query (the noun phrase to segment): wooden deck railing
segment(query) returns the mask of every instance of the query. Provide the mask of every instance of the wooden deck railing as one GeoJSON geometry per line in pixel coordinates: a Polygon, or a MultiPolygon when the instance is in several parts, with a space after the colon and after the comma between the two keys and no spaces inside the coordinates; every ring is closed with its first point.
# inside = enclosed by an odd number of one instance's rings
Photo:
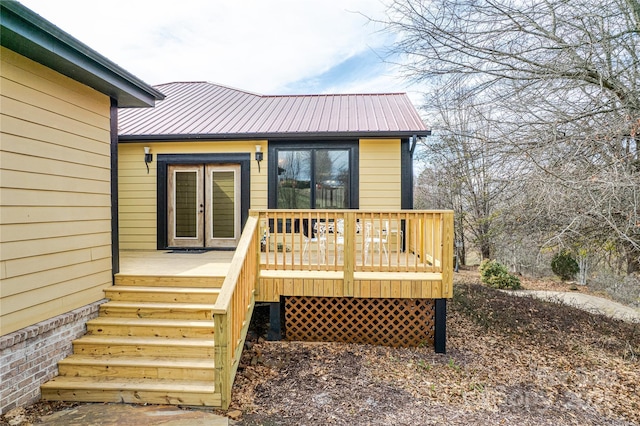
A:
{"type": "Polygon", "coordinates": [[[370,212],[355,210],[268,210],[259,212],[262,240],[261,249],[264,253],[262,269],[274,270],[343,271],[347,274],[362,271],[391,272],[443,272],[453,265],[453,216],[451,211],[426,211],[406,210],[382,212],[370,212]]]}
{"type": "Polygon", "coordinates": [[[258,221],[257,216],[253,215],[248,218],[214,308],[215,340],[215,387],[221,391],[222,408],[227,409],[231,399],[231,390],[239,362],[255,302],[255,292],[257,284],[260,252],[259,247],[258,221]]]}
{"type": "MultiPolygon", "coordinates": [[[[222,407],[226,410],[230,402],[232,386],[255,302],[255,296],[262,270],[287,271],[340,272],[344,283],[343,296],[353,296],[354,273],[394,273],[419,276],[424,273],[439,276],[440,283],[450,283],[453,266],[453,213],[449,211],[409,211],[369,212],[354,210],[265,210],[251,212],[244,229],[214,308],[215,338],[215,387],[221,391],[222,407]]],[[[437,297],[450,297],[450,285],[437,297]]],[[[415,278],[417,283],[425,278],[415,278]]],[[[403,280],[414,280],[404,276],[403,280]]]]}

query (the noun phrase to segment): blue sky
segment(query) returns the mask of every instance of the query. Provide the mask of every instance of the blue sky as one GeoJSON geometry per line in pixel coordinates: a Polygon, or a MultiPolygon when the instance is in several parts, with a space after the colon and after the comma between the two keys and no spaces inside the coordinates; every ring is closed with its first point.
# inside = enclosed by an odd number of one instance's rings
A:
{"type": "Polygon", "coordinates": [[[388,64],[387,53],[381,49],[376,50],[372,48],[357,53],[336,64],[332,64],[330,68],[320,74],[304,78],[285,85],[284,92],[291,93],[303,93],[338,92],[345,88],[351,93],[378,91],[391,91],[383,89],[375,89],[377,84],[391,88],[396,87],[391,80],[391,84],[379,83],[383,79],[389,77],[393,80],[394,67],[388,64]]]}
{"type": "Polygon", "coordinates": [[[401,79],[399,69],[383,60],[393,39],[382,28],[365,17],[379,18],[384,16],[385,8],[382,2],[374,0],[184,0],[177,2],[162,0],[20,0],[23,4],[146,82],[152,85],[176,81],[208,81],[263,94],[347,93],[408,92],[414,103],[419,104],[421,96],[401,79]]]}

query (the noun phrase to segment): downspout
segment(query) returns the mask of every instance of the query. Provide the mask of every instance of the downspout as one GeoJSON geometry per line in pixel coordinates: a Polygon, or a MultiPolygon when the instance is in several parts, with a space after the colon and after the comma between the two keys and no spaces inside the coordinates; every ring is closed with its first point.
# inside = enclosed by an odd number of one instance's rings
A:
{"type": "Polygon", "coordinates": [[[413,161],[415,149],[417,145],[417,135],[413,135],[410,139],[409,141],[410,145],[409,151],[411,160],[413,161]]]}
{"type": "Polygon", "coordinates": [[[418,139],[416,134],[406,139],[402,144],[402,177],[401,176],[402,184],[401,209],[406,209],[410,210],[413,209],[413,159],[418,139]]]}

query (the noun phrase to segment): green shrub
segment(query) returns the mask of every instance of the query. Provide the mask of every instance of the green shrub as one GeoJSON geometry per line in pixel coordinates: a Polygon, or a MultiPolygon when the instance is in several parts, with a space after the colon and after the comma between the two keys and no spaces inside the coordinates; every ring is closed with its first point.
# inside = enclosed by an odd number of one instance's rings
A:
{"type": "Polygon", "coordinates": [[[568,250],[561,250],[552,258],[551,265],[552,271],[563,281],[572,280],[579,271],[579,265],[575,259],[568,250]]]}
{"type": "Polygon", "coordinates": [[[521,284],[519,278],[512,274],[510,274],[505,266],[494,260],[483,260],[480,265],[479,269],[480,271],[481,281],[485,284],[493,288],[502,289],[521,289],[521,284]]]}
{"type": "Polygon", "coordinates": [[[511,289],[516,290],[521,288],[521,284],[518,277],[509,273],[491,276],[488,280],[486,284],[493,288],[504,289],[511,289]]]}
{"type": "Polygon", "coordinates": [[[494,260],[490,260],[485,259],[481,263],[479,267],[480,275],[483,282],[490,277],[504,273],[508,273],[506,267],[494,260]]]}

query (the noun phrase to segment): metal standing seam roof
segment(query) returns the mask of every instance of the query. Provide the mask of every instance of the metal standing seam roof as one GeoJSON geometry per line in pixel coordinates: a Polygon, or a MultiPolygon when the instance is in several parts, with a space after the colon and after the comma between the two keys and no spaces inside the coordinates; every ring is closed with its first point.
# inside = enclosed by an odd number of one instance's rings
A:
{"type": "Polygon", "coordinates": [[[365,94],[289,95],[275,96],[266,96],[207,82],[175,82],[154,87],[166,96],[164,100],[156,102],[156,107],[148,109],[119,109],[119,140],[218,139],[310,137],[372,137],[427,136],[429,132],[405,93],[365,94]]]}

